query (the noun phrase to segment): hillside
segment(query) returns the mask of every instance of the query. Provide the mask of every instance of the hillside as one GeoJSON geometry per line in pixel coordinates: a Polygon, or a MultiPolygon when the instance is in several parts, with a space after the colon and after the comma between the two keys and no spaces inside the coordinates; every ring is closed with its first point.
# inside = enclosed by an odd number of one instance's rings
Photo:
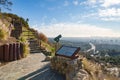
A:
{"type": "Polygon", "coordinates": [[[20,34],[22,33],[22,29],[22,28],[26,27],[27,29],[29,27],[27,23],[28,22],[24,22],[26,21],[22,18],[17,16],[17,15],[7,13],[3,13],[1,14],[0,15],[0,26],[1,24],[0,29],[0,43],[4,43],[3,42],[5,43],[9,42],[13,42],[17,41],[16,38],[20,37],[20,34]],[[20,32],[16,33],[14,32],[17,32],[18,28],[20,28],[21,32],[20,32]],[[16,34],[16,36],[14,35],[12,34],[16,34]]]}
{"type": "Polygon", "coordinates": [[[6,43],[20,41],[24,41],[28,39],[29,38],[37,38],[37,35],[35,34],[39,33],[35,30],[30,28],[28,22],[29,20],[28,19],[24,19],[24,18],[17,16],[19,15],[8,13],[1,13],[0,16],[0,43],[3,44],[1,43],[6,43]]]}
{"type": "MultiPolygon", "coordinates": [[[[53,51],[54,49],[48,44],[48,40],[46,36],[47,35],[42,34],[44,33],[39,33],[38,31],[31,28],[30,28],[28,23],[29,19],[25,19],[21,17],[17,16],[19,15],[8,13],[1,13],[0,16],[0,26],[1,24],[0,29],[0,45],[2,45],[6,43],[21,42],[24,44],[25,44],[26,50],[25,48],[25,52],[27,52],[27,54],[30,53],[28,48],[30,48],[30,41],[31,39],[35,41],[36,41],[36,42],[39,47],[40,49],[40,47],[43,48],[49,52],[55,52],[53,51]]],[[[34,45],[33,47],[35,47],[34,45]]]]}

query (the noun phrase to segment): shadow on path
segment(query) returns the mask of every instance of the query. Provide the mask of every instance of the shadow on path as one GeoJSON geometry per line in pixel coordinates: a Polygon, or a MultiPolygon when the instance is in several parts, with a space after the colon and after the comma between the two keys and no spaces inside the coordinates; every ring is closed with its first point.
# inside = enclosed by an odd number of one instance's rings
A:
{"type": "Polygon", "coordinates": [[[55,71],[51,70],[49,64],[47,64],[47,65],[40,69],[25,76],[18,79],[19,80],[65,80],[65,75],[60,74],[55,71]]]}

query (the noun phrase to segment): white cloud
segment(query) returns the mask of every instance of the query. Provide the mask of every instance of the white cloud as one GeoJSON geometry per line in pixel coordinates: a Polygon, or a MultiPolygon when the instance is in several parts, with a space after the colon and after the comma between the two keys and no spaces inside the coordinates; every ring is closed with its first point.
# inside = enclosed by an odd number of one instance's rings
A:
{"type": "Polygon", "coordinates": [[[107,9],[100,9],[98,12],[99,17],[103,20],[108,21],[115,21],[120,20],[120,8],[109,8],[107,9]]]}
{"type": "Polygon", "coordinates": [[[101,18],[101,20],[108,21],[119,21],[120,19],[120,17],[116,18],[118,17],[114,18],[110,17],[111,18],[107,17],[103,17],[105,18],[101,18]]]}
{"type": "Polygon", "coordinates": [[[106,8],[109,7],[117,5],[120,5],[120,0],[87,0],[81,3],[82,4],[83,4],[91,6],[91,7],[96,6],[101,6],[106,8]]]}
{"type": "Polygon", "coordinates": [[[64,6],[68,6],[69,4],[69,2],[68,1],[64,1],[64,6]]]}
{"type": "Polygon", "coordinates": [[[97,0],[89,0],[89,3],[94,4],[98,3],[97,2],[97,0]]]}
{"type": "Polygon", "coordinates": [[[86,5],[92,7],[96,7],[97,1],[98,0],[86,0],[88,1],[81,2],[80,5],[86,5]]]}
{"type": "Polygon", "coordinates": [[[99,16],[104,17],[113,17],[111,16],[116,17],[120,17],[120,8],[108,8],[110,9],[99,10],[99,16]]]}
{"type": "Polygon", "coordinates": [[[104,7],[109,7],[115,5],[119,5],[120,4],[120,0],[100,0],[103,2],[102,5],[104,7]]]}
{"type": "Polygon", "coordinates": [[[86,24],[82,24],[68,23],[56,23],[58,24],[44,25],[40,27],[39,28],[38,30],[42,32],[48,36],[49,37],[54,37],[60,34],[62,34],[62,36],[67,37],[89,37],[93,36],[106,37],[118,37],[119,36],[120,38],[120,33],[115,32],[111,29],[103,28],[98,27],[86,24]]]}
{"type": "Polygon", "coordinates": [[[77,6],[79,3],[79,1],[78,0],[74,0],[73,3],[73,4],[77,6]]]}
{"type": "MultiPolygon", "coordinates": [[[[120,0],[86,0],[82,2],[81,1],[80,5],[86,5],[87,8],[94,8],[96,11],[96,12],[89,13],[86,17],[96,17],[96,16],[102,20],[109,21],[115,21],[120,20],[120,7],[116,6],[119,5],[120,5],[120,0]],[[95,15],[90,15],[93,14],[95,15]]],[[[90,10],[92,11],[93,9],[90,10]]]]}
{"type": "Polygon", "coordinates": [[[35,30],[39,30],[38,27],[38,25],[36,24],[31,27],[35,29],[35,30]]]}
{"type": "Polygon", "coordinates": [[[92,17],[96,18],[94,17],[98,14],[96,13],[90,13],[86,15],[81,16],[84,18],[92,17]]]}

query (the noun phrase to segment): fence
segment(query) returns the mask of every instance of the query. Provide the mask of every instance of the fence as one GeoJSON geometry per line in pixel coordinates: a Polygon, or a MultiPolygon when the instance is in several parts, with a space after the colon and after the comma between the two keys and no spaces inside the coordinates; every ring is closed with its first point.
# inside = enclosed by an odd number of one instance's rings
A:
{"type": "Polygon", "coordinates": [[[7,61],[12,61],[20,59],[24,57],[23,52],[23,44],[21,43],[12,43],[8,44],[5,44],[1,46],[0,47],[0,61],[4,61],[9,62],[7,61]]]}

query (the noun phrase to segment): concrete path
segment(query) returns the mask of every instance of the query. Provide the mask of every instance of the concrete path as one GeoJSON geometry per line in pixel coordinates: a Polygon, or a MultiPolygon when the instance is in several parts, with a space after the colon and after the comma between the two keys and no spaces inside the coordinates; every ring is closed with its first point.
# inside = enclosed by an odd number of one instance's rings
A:
{"type": "Polygon", "coordinates": [[[49,61],[45,62],[47,61],[44,61],[45,57],[45,55],[41,53],[33,53],[35,54],[31,54],[26,58],[16,61],[11,62],[5,65],[0,67],[0,80],[65,80],[65,77],[64,76],[57,73],[51,70],[49,65],[49,61]],[[59,78],[61,79],[58,79],[59,78]]]}
{"type": "Polygon", "coordinates": [[[57,73],[57,72],[50,69],[49,65],[46,66],[40,69],[25,76],[17,80],[65,80],[65,76],[61,74],[57,73]]]}

